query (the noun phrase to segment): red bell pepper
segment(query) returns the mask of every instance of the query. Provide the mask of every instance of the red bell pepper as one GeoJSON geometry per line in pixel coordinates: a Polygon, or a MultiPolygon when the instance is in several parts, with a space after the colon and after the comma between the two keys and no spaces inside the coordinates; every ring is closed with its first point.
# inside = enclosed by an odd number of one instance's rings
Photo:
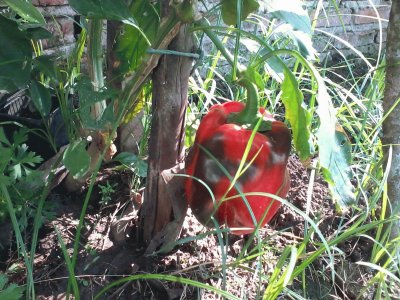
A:
{"type": "MultiPolygon", "coordinates": [[[[255,223],[244,200],[240,194],[259,192],[275,194],[283,198],[287,195],[290,185],[290,179],[286,168],[291,144],[291,133],[284,123],[276,120],[262,108],[258,109],[258,97],[256,88],[252,83],[245,81],[241,83],[247,88],[248,98],[246,106],[239,102],[229,102],[222,104],[214,105],[202,120],[197,132],[194,145],[190,151],[186,164],[186,174],[191,176],[186,179],[185,186],[186,197],[194,215],[204,225],[213,225],[210,219],[213,214],[220,225],[226,224],[234,234],[245,234],[253,232],[255,228],[255,223]],[[245,170],[236,182],[235,186],[229,190],[232,180],[238,170],[253,130],[262,115],[262,123],[255,135],[246,159],[245,170]],[[214,195],[215,204],[210,192],[214,195]],[[209,191],[203,183],[207,184],[209,191]]],[[[280,206],[280,202],[269,197],[258,195],[250,195],[245,197],[255,217],[255,221],[263,226],[275,215],[280,206]]]]}

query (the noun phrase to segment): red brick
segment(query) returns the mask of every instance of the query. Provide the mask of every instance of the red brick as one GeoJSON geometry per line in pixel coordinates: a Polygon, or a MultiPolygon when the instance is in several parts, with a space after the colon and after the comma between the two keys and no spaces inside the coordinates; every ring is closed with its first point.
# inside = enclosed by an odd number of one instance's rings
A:
{"type": "Polygon", "coordinates": [[[57,18],[55,22],[52,18],[47,20],[47,28],[53,35],[53,37],[47,40],[42,42],[44,47],[45,48],[49,48],[63,45],[68,44],[75,42],[73,24],[73,20],[66,18],[57,18]]]}
{"type": "Polygon", "coordinates": [[[74,23],[72,19],[62,18],[64,19],[59,19],[58,22],[60,24],[61,30],[64,36],[67,35],[73,35],[74,31],[74,23]]]}
{"type": "MultiPolygon", "coordinates": [[[[378,17],[374,8],[373,7],[369,7],[369,8],[362,9],[356,12],[355,13],[354,20],[354,24],[358,25],[361,24],[373,23],[378,22],[378,17]]],[[[390,6],[382,6],[375,9],[379,12],[378,13],[380,18],[383,19],[388,19],[389,17],[390,10],[390,6]]]]}
{"type": "MultiPolygon", "coordinates": [[[[322,11],[320,11],[319,15],[318,15],[316,27],[318,28],[327,27],[337,27],[349,25],[352,23],[352,19],[351,10],[349,9],[341,9],[341,10],[338,15],[335,11],[327,11],[326,14],[322,11]]],[[[314,10],[310,12],[310,18],[313,23],[314,19],[315,10],[314,10]]]]}

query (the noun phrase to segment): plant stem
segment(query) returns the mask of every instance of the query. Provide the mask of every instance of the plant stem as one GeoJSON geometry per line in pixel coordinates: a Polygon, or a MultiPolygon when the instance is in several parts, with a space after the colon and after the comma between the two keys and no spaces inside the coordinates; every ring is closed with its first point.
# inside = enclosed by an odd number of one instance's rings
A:
{"type": "MultiPolygon", "coordinates": [[[[89,75],[92,82],[94,86],[94,90],[97,91],[101,90],[104,86],[103,67],[103,61],[102,38],[103,20],[99,20],[91,19],[88,24],[88,41],[89,75]]],[[[104,99],[103,101],[97,102],[93,105],[91,112],[93,119],[97,120],[103,113],[106,107],[106,103],[104,99]]]]}
{"type": "Polygon", "coordinates": [[[200,30],[200,29],[204,31],[204,33],[208,36],[215,46],[221,53],[232,67],[235,65],[233,56],[225,47],[216,34],[212,31],[210,26],[206,23],[207,22],[203,19],[200,20],[195,23],[201,28],[196,28],[200,30]]]}
{"type": "Polygon", "coordinates": [[[19,245],[27,270],[27,285],[28,291],[26,294],[26,299],[35,299],[35,293],[33,275],[33,270],[30,264],[28,254],[21,233],[17,219],[15,214],[15,210],[12,203],[7,187],[4,183],[0,183],[0,187],[3,200],[6,202],[8,211],[10,216],[17,242],[19,245]]]}
{"type": "Polygon", "coordinates": [[[252,124],[258,121],[256,117],[258,113],[259,107],[259,100],[258,91],[256,85],[246,78],[242,78],[237,82],[247,90],[247,99],[245,107],[243,110],[234,116],[231,121],[238,124],[243,125],[248,124],[252,124]]]}

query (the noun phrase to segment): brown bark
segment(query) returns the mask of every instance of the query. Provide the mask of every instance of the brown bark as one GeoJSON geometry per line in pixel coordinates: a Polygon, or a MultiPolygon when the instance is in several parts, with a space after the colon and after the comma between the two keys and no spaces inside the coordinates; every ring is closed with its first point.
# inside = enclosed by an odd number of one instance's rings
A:
{"type": "MultiPolygon", "coordinates": [[[[400,1],[393,1],[390,14],[387,38],[386,61],[386,70],[385,89],[383,107],[385,113],[389,112],[394,107],[395,103],[400,97],[400,86],[399,82],[400,74],[400,1]]],[[[388,191],[388,196],[391,202],[391,214],[398,216],[400,211],[400,121],[400,106],[397,105],[383,123],[383,137],[382,141],[384,146],[384,151],[388,154],[390,147],[392,147],[392,161],[387,183],[388,191]]],[[[392,226],[392,239],[399,236],[400,222],[395,222],[392,226]]]]}
{"type": "MultiPolygon", "coordinates": [[[[151,253],[161,246],[164,246],[174,241],[179,234],[186,212],[187,206],[184,196],[183,184],[184,178],[172,175],[183,171],[184,151],[185,114],[187,105],[188,81],[192,65],[192,59],[186,57],[173,55],[165,55],[160,59],[158,67],[154,70],[153,77],[152,121],[149,145],[149,167],[146,187],[140,219],[140,236],[142,241],[147,247],[146,253],[151,253]]],[[[192,38],[187,28],[184,24],[168,49],[183,52],[192,52],[193,45],[192,38]]]]}

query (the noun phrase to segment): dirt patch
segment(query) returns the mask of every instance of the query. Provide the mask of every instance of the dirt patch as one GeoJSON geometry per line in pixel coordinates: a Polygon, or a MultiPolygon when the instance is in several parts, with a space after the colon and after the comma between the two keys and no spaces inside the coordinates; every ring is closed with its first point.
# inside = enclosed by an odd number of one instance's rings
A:
{"type": "MultiPolygon", "coordinates": [[[[258,240],[247,236],[220,235],[210,233],[210,229],[205,228],[194,218],[189,209],[177,245],[166,255],[143,256],[135,241],[135,215],[124,224],[131,229],[125,232],[130,237],[121,242],[114,240],[110,234],[112,222],[124,209],[128,209],[135,196],[129,189],[129,173],[117,172],[112,169],[104,169],[99,176],[99,183],[115,186],[110,203],[105,204],[98,186],[94,190],[85,219],[75,274],[77,277],[82,299],[91,299],[106,285],[125,276],[143,274],[159,274],[177,276],[207,284],[228,292],[242,299],[260,299],[281,253],[286,246],[301,242],[307,230],[303,216],[293,210],[294,206],[317,222],[318,227],[325,237],[335,232],[342,217],[337,216],[326,185],[322,179],[310,169],[305,169],[296,157],[290,157],[289,170],[291,178],[291,188],[287,199],[290,205],[283,205],[269,225],[261,229],[258,240]],[[255,253],[262,253],[251,257],[255,253]]],[[[34,275],[38,299],[64,299],[66,290],[68,274],[60,244],[60,237],[71,255],[73,247],[73,242],[82,204],[85,194],[68,195],[59,190],[52,193],[48,200],[54,204],[55,217],[46,223],[41,232],[41,237],[35,258],[34,275]]],[[[108,291],[101,299],[217,299],[216,293],[184,284],[151,279],[125,282],[108,291]]],[[[329,270],[325,275],[317,277],[311,271],[306,274],[309,299],[331,299],[327,295],[337,295],[343,299],[351,299],[355,291],[359,290],[365,281],[355,283],[350,280],[339,280],[332,283],[329,270]]],[[[353,262],[362,259],[372,246],[364,241],[357,240],[342,244],[342,249],[349,261],[337,272],[349,276],[349,270],[353,270],[354,276],[359,275],[353,267],[353,262]]],[[[1,260],[3,271],[12,269],[8,274],[10,281],[22,284],[26,281],[22,259],[17,257],[15,248],[9,247],[7,253],[1,260]]],[[[295,281],[291,288],[303,294],[301,282],[295,281]]],[[[321,261],[315,261],[314,266],[321,272],[327,266],[321,261]]]]}

